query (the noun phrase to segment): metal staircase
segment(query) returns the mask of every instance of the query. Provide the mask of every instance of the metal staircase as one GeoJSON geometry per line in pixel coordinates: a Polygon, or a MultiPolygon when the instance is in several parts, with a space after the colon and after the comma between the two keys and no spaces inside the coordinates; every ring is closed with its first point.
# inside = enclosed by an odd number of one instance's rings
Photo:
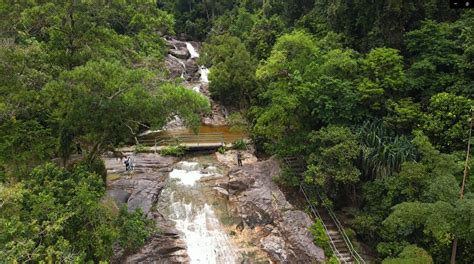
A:
{"type": "MultiPolygon", "coordinates": [[[[360,264],[364,264],[366,263],[354,248],[349,238],[345,232],[343,226],[336,216],[332,209],[324,205],[317,208],[314,205],[311,201],[303,181],[300,181],[300,190],[304,196],[308,204],[313,215],[313,217],[321,219],[324,228],[329,238],[329,242],[333,253],[341,263],[351,264],[355,263],[360,264]]],[[[283,160],[290,171],[301,177],[306,169],[306,165],[303,159],[299,157],[285,157],[283,160]]],[[[318,200],[322,201],[322,200],[318,193],[318,200]]]]}

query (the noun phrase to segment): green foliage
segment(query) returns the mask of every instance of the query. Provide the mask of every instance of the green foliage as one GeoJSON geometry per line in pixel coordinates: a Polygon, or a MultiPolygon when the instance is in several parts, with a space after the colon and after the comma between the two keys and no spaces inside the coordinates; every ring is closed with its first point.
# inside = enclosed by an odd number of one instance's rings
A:
{"type": "Polygon", "coordinates": [[[382,123],[376,122],[365,122],[359,129],[358,136],[362,146],[360,161],[360,166],[365,176],[369,178],[387,177],[393,173],[399,171],[402,164],[407,161],[412,161],[415,159],[416,151],[412,143],[404,136],[394,136],[386,129],[382,123]]]}
{"type": "Polygon", "coordinates": [[[310,140],[316,147],[308,159],[308,169],[305,175],[305,182],[315,184],[324,187],[326,191],[331,194],[337,193],[337,184],[353,184],[359,181],[360,171],[353,165],[359,153],[359,147],[356,140],[356,136],[346,127],[328,126],[312,134],[310,140]]]}
{"type": "Polygon", "coordinates": [[[247,148],[247,144],[244,139],[239,139],[235,141],[232,144],[233,148],[239,150],[246,150],[247,148]]]}
{"type": "Polygon", "coordinates": [[[381,263],[386,264],[410,263],[417,264],[430,264],[434,263],[432,258],[425,250],[414,245],[407,245],[403,250],[398,256],[397,258],[388,258],[386,259],[381,263]]]}
{"type": "MultiPolygon", "coordinates": [[[[94,173],[89,172],[83,167],[79,166],[68,172],[49,163],[33,170],[28,179],[18,184],[8,186],[1,184],[0,189],[0,198],[2,210],[0,212],[0,255],[1,259],[9,262],[22,261],[78,262],[106,260],[113,254],[112,246],[118,237],[118,232],[126,227],[119,224],[128,222],[115,223],[112,214],[99,202],[105,191],[100,178],[94,173]],[[84,230],[85,226],[90,227],[84,230]]],[[[133,221],[147,223],[141,214],[134,215],[133,221]]],[[[129,234],[131,238],[135,238],[136,234],[129,234]]]]}
{"type": "Polygon", "coordinates": [[[211,38],[210,41],[203,46],[201,61],[208,66],[211,66],[209,78],[210,82],[209,89],[212,97],[217,99],[225,105],[243,108],[248,106],[252,97],[256,85],[254,73],[255,69],[255,64],[249,53],[239,38],[225,34],[217,36],[211,38]]]}
{"type": "Polygon", "coordinates": [[[217,151],[221,154],[225,154],[226,150],[225,147],[221,146],[222,147],[219,147],[217,151]]]}
{"type": "Polygon", "coordinates": [[[34,120],[17,120],[13,118],[9,120],[5,120],[0,126],[0,153],[0,162],[5,170],[6,176],[19,176],[21,177],[27,174],[34,166],[51,157],[53,152],[54,140],[51,134],[51,130],[45,127],[34,120]]]}
{"type": "Polygon", "coordinates": [[[422,127],[422,129],[425,133],[442,150],[453,151],[453,150],[464,149],[467,143],[469,126],[471,115],[471,109],[474,109],[474,100],[448,93],[439,93],[431,97],[428,107],[428,111],[424,116],[424,121],[422,127]]]}
{"type": "Polygon", "coordinates": [[[362,75],[357,88],[361,99],[364,106],[373,111],[375,117],[383,112],[384,114],[387,97],[393,96],[404,89],[405,77],[403,69],[403,63],[402,58],[397,50],[385,48],[377,48],[370,51],[360,63],[361,65],[362,75]]]}
{"type": "Polygon", "coordinates": [[[309,230],[313,236],[313,240],[315,244],[316,245],[320,247],[324,250],[326,256],[332,256],[332,250],[330,244],[330,239],[325,230],[322,221],[318,218],[309,229],[309,230]]]}
{"type": "Polygon", "coordinates": [[[248,122],[245,118],[243,114],[238,112],[233,112],[235,113],[230,114],[227,119],[230,127],[230,131],[233,132],[241,132],[248,133],[250,128],[248,127],[250,126],[248,122]]]}
{"type": "Polygon", "coordinates": [[[167,146],[160,150],[160,154],[166,156],[173,156],[180,157],[184,155],[187,149],[185,146],[179,145],[173,145],[171,146],[167,146]]]}
{"type": "Polygon", "coordinates": [[[143,245],[148,237],[156,231],[155,224],[153,220],[147,219],[145,215],[138,209],[134,212],[128,212],[127,208],[122,207],[117,218],[114,223],[119,227],[118,238],[118,242],[121,247],[125,250],[125,255],[132,253],[143,245]]]}
{"type": "Polygon", "coordinates": [[[144,152],[146,150],[146,146],[142,144],[137,144],[133,147],[135,148],[134,151],[136,153],[144,152]]]}

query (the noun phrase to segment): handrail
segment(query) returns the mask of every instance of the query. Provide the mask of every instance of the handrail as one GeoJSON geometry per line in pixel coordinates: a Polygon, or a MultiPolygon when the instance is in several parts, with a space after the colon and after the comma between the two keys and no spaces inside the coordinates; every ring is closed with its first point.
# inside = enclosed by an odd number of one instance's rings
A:
{"type": "Polygon", "coordinates": [[[225,141],[225,137],[223,133],[217,132],[211,132],[207,133],[203,133],[195,134],[189,133],[173,135],[161,136],[155,138],[147,139],[142,139],[141,142],[147,144],[152,144],[157,145],[177,143],[197,143],[198,145],[201,143],[207,143],[218,142],[224,145],[225,141]]]}
{"type": "Polygon", "coordinates": [[[342,235],[345,242],[352,256],[357,263],[366,263],[365,261],[354,248],[352,243],[344,230],[343,226],[342,225],[332,210],[333,209],[329,209],[325,206],[328,211],[331,218],[332,218],[336,225],[339,231],[342,235]]]}
{"type": "MultiPolygon", "coordinates": [[[[338,250],[334,242],[329,234],[329,230],[328,230],[326,225],[322,219],[318,211],[314,207],[310,201],[308,196],[306,193],[302,184],[300,184],[300,189],[302,192],[307,202],[308,203],[313,214],[315,216],[320,219],[321,222],[330,241],[331,250],[333,251],[333,254],[339,257],[341,256],[341,254],[338,250]]],[[[348,261],[343,260],[345,264],[348,261]]]]}
{"type": "MultiPolygon", "coordinates": [[[[361,263],[365,264],[366,262],[365,261],[354,248],[352,243],[344,230],[343,226],[340,222],[335,214],[332,209],[323,203],[322,204],[328,212],[330,217],[336,225],[337,228],[346,244],[349,251],[349,252],[356,262],[360,264],[361,263]]],[[[319,193],[317,195],[322,202],[322,198],[319,193]]]]}
{"type": "MultiPolygon", "coordinates": [[[[317,194],[322,204],[328,212],[332,220],[336,226],[344,241],[350,254],[354,260],[359,264],[365,264],[365,261],[354,248],[352,243],[344,230],[342,225],[331,208],[330,208],[322,202],[323,200],[319,193],[317,194]]],[[[340,262],[348,263],[346,260],[342,259],[342,255],[337,249],[333,241],[325,224],[317,210],[313,206],[308,196],[305,191],[302,183],[300,183],[300,189],[302,192],[314,215],[318,217],[321,221],[326,232],[330,240],[333,252],[338,258],[340,262]]],[[[291,161],[284,158],[285,163],[290,167],[289,161],[291,161]]],[[[291,159],[294,160],[296,159],[291,159]]]]}

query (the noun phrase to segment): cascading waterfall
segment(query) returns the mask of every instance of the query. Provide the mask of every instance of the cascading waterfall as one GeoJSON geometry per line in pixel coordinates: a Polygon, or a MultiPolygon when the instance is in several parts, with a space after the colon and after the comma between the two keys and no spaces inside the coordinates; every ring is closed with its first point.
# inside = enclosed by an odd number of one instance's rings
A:
{"type": "Polygon", "coordinates": [[[186,46],[190,54],[191,59],[196,58],[200,57],[199,56],[199,54],[192,45],[191,43],[187,42],[186,41],[186,46]]]}
{"type": "MultiPolygon", "coordinates": [[[[209,71],[210,70],[203,66],[199,66],[200,79],[200,83],[202,84],[206,84],[209,83],[208,77],[209,71]]],[[[190,55],[191,60],[192,59],[197,58],[200,56],[199,54],[191,43],[187,42],[186,41],[186,46],[190,55]]],[[[193,87],[193,90],[196,92],[200,92],[200,85],[193,87]]]]}
{"type": "Polygon", "coordinates": [[[230,239],[216,215],[215,211],[206,201],[205,196],[198,182],[202,177],[211,176],[217,174],[217,170],[214,166],[207,167],[204,173],[200,164],[196,162],[188,162],[184,161],[178,163],[170,174],[170,179],[177,182],[166,190],[169,194],[169,218],[176,223],[176,228],[184,233],[184,238],[186,242],[191,263],[227,263],[232,264],[238,262],[239,256],[230,239]]]}
{"type": "Polygon", "coordinates": [[[207,67],[201,66],[200,69],[200,81],[203,83],[209,83],[208,77],[209,73],[209,69],[205,68],[207,67]]]}

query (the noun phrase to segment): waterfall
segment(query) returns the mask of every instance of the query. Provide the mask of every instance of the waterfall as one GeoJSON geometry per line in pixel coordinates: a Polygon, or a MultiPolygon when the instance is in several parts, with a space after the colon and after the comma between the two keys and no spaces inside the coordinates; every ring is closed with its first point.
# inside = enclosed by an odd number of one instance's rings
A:
{"type": "Polygon", "coordinates": [[[209,69],[205,68],[207,67],[201,66],[200,69],[200,81],[203,83],[209,83],[208,77],[209,73],[209,69]]]}
{"type": "Polygon", "coordinates": [[[191,43],[187,42],[186,41],[186,46],[190,54],[191,59],[196,58],[200,57],[199,56],[199,55],[195,49],[192,45],[191,43]]]}
{"type": "Polygon", "coordinates": [[[238,262],[239,256],[231,241],[230,237],[226,233],[217,216],[213,209],[205,200],[206,194],[201,190],[197,182],[200,178],[217,173],[217,168],[212,166],[208,167],[208,173],[202,173],[200,164],[196,162],[188,162],[184,161],[178,163],[170,174],[170,178],[178,180],[177,185],[170,187],[167,191],[169,192],[170,212],[169,218],[175,222],[176,228],[184,233],[184,237],[187,245],[187,251],[192,263],[227,263],[232,264],[238,262]]]}
{"type": "Polygon", "coordinates": [[[184,62],[178,58],[170,54],[169,55],[169,56],[180,64],[183,68],[183,70],[181,74],[181,78],[184,78],[184,74],[186,70],[186,66],[184,62]]]}

